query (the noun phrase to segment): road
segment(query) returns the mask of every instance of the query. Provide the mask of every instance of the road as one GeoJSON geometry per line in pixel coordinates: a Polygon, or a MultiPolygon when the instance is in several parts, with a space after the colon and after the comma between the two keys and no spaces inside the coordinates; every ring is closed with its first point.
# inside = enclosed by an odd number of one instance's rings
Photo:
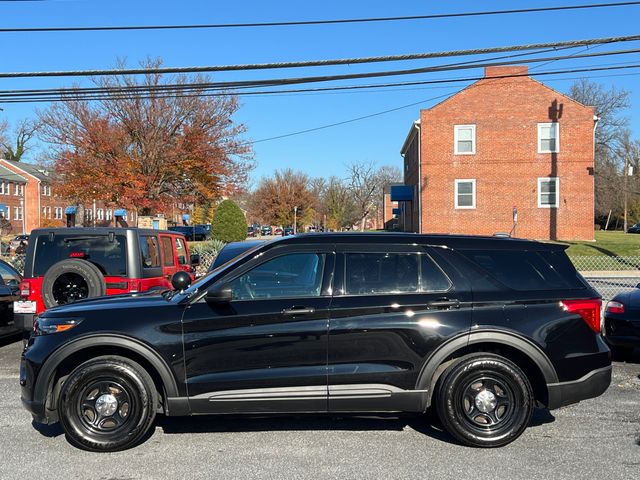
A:
{"type": "Polygon", "coordinates": [[[303,478],[380,479],[396,478],[537,479],[625,479],[638,478],[640,464],[640,357],[633,363],[615,363],[613,384],[603,396],[552,412],[537,410],[530,427],[520,439],[506,447],[491,450],[473,449],[454,444],[448,435],[431,426],[421,417],[393,418],[342,418],[326,416],[249,419],[204,417],[176,419],[160,418],[152,436],[136,449],[112,454],[99,454],[80,451],[70,446],[58,426],[35,428],[19,401],[18,364],[21,342],[3,342],[0,349],[0,479],[93,479],[97,480],[134,479],[260,478],[265,479],[303,478]]]}

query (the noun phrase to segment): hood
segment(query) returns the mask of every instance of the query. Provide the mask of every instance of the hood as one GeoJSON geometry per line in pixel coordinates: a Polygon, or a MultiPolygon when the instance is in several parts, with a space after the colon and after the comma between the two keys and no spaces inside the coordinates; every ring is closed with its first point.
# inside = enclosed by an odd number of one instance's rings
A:
{"type": "Polygon", "coordinates": [[[169,301],[163,297],[162,291],[157,290],[148,292],[124,294],[85,299],[50,309],[46,310],[41,316],[82,316],[83,313],[98,310],[123,309],[146,308],[158,305],[166,305],[169,301]]]}

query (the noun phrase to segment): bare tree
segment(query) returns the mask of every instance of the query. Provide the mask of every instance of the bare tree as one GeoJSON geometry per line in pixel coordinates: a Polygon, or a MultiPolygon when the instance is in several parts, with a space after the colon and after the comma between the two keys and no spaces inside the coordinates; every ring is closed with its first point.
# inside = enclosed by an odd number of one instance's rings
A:
{"type": "Polygon", "coordinates": [[[328,182],[322,198],[323,209],[327,219],[325,228],[332,230],[340,230],[351,227],[360,219],[358,215],[356,206],[349,186],[336,177],[331,177],[328,182]]]}
{"type": "Polygon", "coordinates": [[[610,211],[617,215],[621,215],[623,199],[620,174],[624,164],[624,157],[623,153],[629,120],[623,113],[630,106],[629,91],[612,87],[608,90],[602,85],[582,78],[572,85],[568,95],[582,104],[595,107],[595,113],[599,119],[595,134],[595,208],[596,218],[602,221],[606,218],[610,211]]]}
{"type": "Polygon", "coordinates": [[[348,169],[347,184],[352,195],[354,201],[358,219],[360,226],[360,230],[364,230],[367,218],[375,206],[375,195],[378,189],[378,180],[377,170],[373,162],[355,162],[348,165],[348,169]]]}
{"type": "MultiPolygon", "coordinates": [[[[36,121],[26,120],[22,120],[16,128],[12,139],[10,139],[8,134],[3,135],[2,132],[3,128],[0,124],[0,154],[7,160],[15,161],[19,162],[30,148],[28,144],[35,135],[38,129],[38,124],[36,121]]],[[[5,121],[5,131],[7,129],[5,121]]]]}

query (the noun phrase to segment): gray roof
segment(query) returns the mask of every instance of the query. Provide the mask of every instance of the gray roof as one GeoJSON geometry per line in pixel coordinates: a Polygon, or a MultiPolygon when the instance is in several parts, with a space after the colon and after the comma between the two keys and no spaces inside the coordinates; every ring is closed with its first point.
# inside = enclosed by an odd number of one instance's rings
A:
{"type": "Polygon", "coordinates": [[[47,182],[47,183],[52,181],[52,174],[46,169],[40,166],[32,164],[25,162],[18,162],[4,159],[5,161],[16,166],[16,168],[19,168],[42,181],[47,182]]]}
{"type": "Polygon", "coordinates": [[[10,181],[17,182],[27,182],[26,178],[0,165],[0,180],[10,181]]]}

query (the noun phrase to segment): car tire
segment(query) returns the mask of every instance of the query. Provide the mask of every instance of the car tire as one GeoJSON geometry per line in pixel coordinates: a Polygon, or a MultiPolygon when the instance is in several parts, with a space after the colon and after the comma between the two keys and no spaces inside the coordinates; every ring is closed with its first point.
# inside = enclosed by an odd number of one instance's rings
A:
{"type": "Polygon", "coordinates": [[[83,298],[90,298],[105,295],[106,291],[106,284],[101,271],[93,264],[88,261],[80,259],[65,259],[55,264],[48,269],[43,278],[41,291],[44,304],[46,308],[51,308],[83,298]]]}
{"type": "Polygon", "coordinates": [[[456,439],[466,445],[476,447],[497,447],[506,445],[519,437],[528,425],[532,414],[534,398],[531,386],[526,376],[517,365],[502,356],[486,353],[474,353],[461,358],[447,368],[443,374],[437,390],[436,406],[440,420],[447,431],[456,439]]]}
{"type": "Polygon", "coordinates": [[[69,442],[80,449],[97,452],[112,452],[124,450],[135,446],[148,432],[154,422],[158,400],[158,395],[151,376],[138,364],[126,358],[107,356],[93,359],[82,364],[73,371],[62,386],[57,406],[61,425],[69,442]]]}

